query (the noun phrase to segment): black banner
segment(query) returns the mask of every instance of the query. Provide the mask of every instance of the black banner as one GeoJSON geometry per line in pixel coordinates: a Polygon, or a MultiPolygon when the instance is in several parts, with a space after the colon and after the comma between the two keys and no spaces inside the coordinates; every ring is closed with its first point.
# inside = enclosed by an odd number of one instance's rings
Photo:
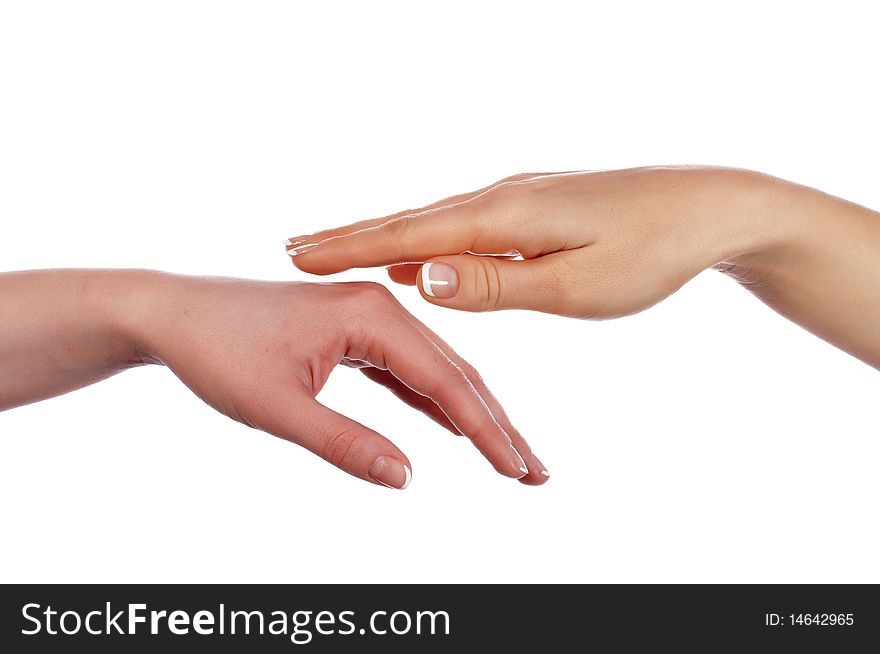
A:
{"type": "Polygon", "coordinates": [[[135,646],[163,652],[189,652],[195,647],[210,647],[210,651],[285,652],[333,652],[380,648],[386,652],[439,652],[462,646],[490,646],[493,651],[577,651],[600,647],[623,651],[666,649],[703,652],[736,647],[765,648],[780,651],[859,651],[880,645],[880,597],[875,585],[473,585],[9,585],[0,587],[0,652],[49,652],[60,651],[119,652],[135,646]]]}

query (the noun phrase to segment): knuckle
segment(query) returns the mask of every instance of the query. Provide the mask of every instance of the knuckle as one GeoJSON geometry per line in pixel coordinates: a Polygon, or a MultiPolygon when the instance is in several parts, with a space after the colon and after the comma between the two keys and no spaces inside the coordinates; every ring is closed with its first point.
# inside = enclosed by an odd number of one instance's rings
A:
{"type": "Polygon", "coordinates": [[[534,218],[541,205],[539,193],[541,188],[530,178],[519,180],[502,181],[477,199],[484,214],[484,220],[483,229],[504,224],[514,229],[521,229],[527,226],[534,218]]]}
{"type": "Polygon", "coordinates": [[[499,434],[500,427],[493,417],[487,412],[477,419],[471,431],[470,437],[473,442],[479,444],[489,442],[499,434]]]}
{"type": "Polygon", "coordinates": [[[495,262],[488,258],[484,258],[479,261],[480,264],[474,280],[478,287],[475,296],[483,309],[490,310],[494,310],[502,306],[502,279],[495,262]]]}
{"type": "Polygon", "coordinates": [[[386,246],[397,260],[403,260],[416,238],[416,221],[420,218],[416,215],[405,215],[394,219],[384,228],[388,230],[388,234],[391,238],[387,240],[386,246]]]}
{"type": "Polygon", "coordinates": [[[524,173],[518,173],[503,178],[494,183],[491,187],[496,187],[501,185],[510,183],[513,184],[530,180],[541,173],[526,172],[524,173]]]}
{"type": "Polygon", "coordinates": [[[393,295],[385,286],[376,282],[355,282],[354,287],[356,291],[356,297],[358,301],[366,305],[371,306],[378,304],[386,304],[393,300],[393,295]]]}
{"type": "Polygon", "coordinates": [[[328,430],[328,434],[324,440],[323,454],[325,459],[337,467],[343,467],[358,450],[363,438],[362,432],[357,429],[349,427],[337,427],[328,430]]]}
{"type": "Polygon", "coordinates": [[[454,378],[457,383],[470,385],[468,377],[461,366],[449,357],[444,355],[445,362],[449,370],[449,374],[454,378]]]}
{"type": "Polygon", "coordinates": [[[512,188],[508,182],[502,181],[488,189],[479,195],[467,201],[467,204],[472,208],[475,215],[497,215],[503,213],[506,208],[511,204],[512,188]]]}
{"type": "Polygon", "coordinates": [[[413,226],[416,219],[413,215],[403,215],[391,221],[387,227],[395,239],[405,239],[409,237],[412,231],[413,226]]]}
{"type": "Polygon", "coordinates": [[[470,383],[463,369],[454,361],[438,349],[437,352],[437,361],[439,368],[440,374],[436,376],[435,382],[430,390],[432,396],[440,398],[450,388],[455,388],[470,383]]]}
{"type": "Polygon", "coordinates": [[[463,373],[473,386],[476,388],[484,387],[485,383],[480,373],[469,363],[463,360],[459,365],[459,366],[463,373]]]}
{"type": "Polygon", "coordinates": [[[493,187],[487,197],[496,205],[503,205],[510,202],[520,185],[520,181],[504,181],[493,187]]]}

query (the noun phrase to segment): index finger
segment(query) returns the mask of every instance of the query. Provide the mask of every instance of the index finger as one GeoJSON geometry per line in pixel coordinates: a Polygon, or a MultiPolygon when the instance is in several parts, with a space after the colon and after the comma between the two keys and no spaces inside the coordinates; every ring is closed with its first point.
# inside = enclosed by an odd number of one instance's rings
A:
{"type": "Polygon", "coordinates": [[[339,227],[321,230],[310,235],[296,236],[290,238],[284,242],[288,249],[310,243],[317,243],[334,237],[345,236],[366,229],[379,226],[394,219],[409,215],[419,214],[429,210],[460,203],[473,198],[501,184],[517,181],[521,181],[568,173],[550,172],[535,172],[533,173],[523,173],[510,176],[476,190],[450,196],[417,209],[411,209],[380,217],[363,220],[339,227]]]}
{"type": "Polygon", "coordinates": [[[460,366],[510,439],[514,447],[524,459],[529,473],[518,480],[522,483],[532,485],[539,485],[545,483],[550,475],[545,466],[532,451],[528,443],[511,421],[500,403],[485,383],[480,375],[469,362],[456,353],[449,345],[432,330],[414,316],[406,313],[406,318],[449,356],[456,364],[460,366]]]}
{"type": "Polygon", "coordinates": [[[526,233],[522,225],[531,224],[535,208],[519,194],[522,189],[563,173],[518,175],[475,192],[444,201],[440,205],[415,212],[362,223],[296,239],[288,251],[295,265],[304,271],[316,274],[330,274],[353,268],[410,263],[420,263],[438,256],[467,253],[482,254],[502,254],[515,251],[529,258],[552,251],[566,239],[557,230],[545,229],[536,234],[526,233]]]}
{"type": "Polygon", "coordinates": [[[512,238],[487,202],[480,202],[482,195],[469,200],[391,219],[376,226],[319,241],[307,240],[288,251],[295,265],[303,271],[315,274],[330,274],[353,268],[369,267],[403,263],[420,262],[445,254],[460,254],[467,251],[502,252],[514,249],[510,243],[512,238]]]}
{"type": "Polygon", "coordinates": [[[370,322],[371,329],[364,333],[352,344],[357,358],[367,361],[380,368],[386,369],[405,385],[417,393],[430,398],[436,403],[458,431],[469,439],[501,475],[519,479],[530,473],[523,458],[463,369],[421,331],[396,311],[386,314],[387,319],[370,322]]]}

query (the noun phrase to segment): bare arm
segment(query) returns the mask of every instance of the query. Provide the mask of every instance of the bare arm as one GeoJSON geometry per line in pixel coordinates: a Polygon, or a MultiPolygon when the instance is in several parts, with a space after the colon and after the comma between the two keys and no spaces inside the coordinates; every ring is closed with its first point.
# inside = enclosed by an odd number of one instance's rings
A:
{"type": "Polygon", "coordinates": [[[880,367],[880,214],[822,192],[751,171],[700,167],[661,167],[611,171],[521,175],[414,210],[292,239],[289,251],[295,265],[307,272],[325,275],[350,268],[385,265],[394,281],[417,286],[426,302],[469,311],[523,308],[582,318],[611,318],[640,311],[662,300],[700,272],[713,266],[733,276],[778,312],[875,367],[880,367]],[[521,260],[506,255],[519,252],[521,260]]]}
{"type": "Polygon", "coordinates": [[[407,457],[386,437],[320,404],[315,398],[338,363],[355,368],[449,430],[469,438],[500,474],[534,485],[544,483],[548,475],[474,369],[437,336],[406,311],[382,285],[362,283],[334,284],[274,283],[236,279],[187,277],[147,271],[54,270],[0,274],[0,410],[71,391],[138,364],[164,364],[213,408],[242,423],[295,442],[357,477],[395,488],[405,488],[413,469],[407,457]]]}

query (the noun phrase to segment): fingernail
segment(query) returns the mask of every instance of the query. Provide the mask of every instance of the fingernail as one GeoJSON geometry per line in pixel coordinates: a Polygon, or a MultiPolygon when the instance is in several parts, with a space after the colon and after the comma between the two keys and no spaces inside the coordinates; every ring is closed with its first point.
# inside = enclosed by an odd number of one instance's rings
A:
{"type": "Polygon", "coordinates": [[[375,481],[387,487],[403,490],[407,488],[411,480],[411,472],[409,467],[397,459],[389,456],[381,456],[374,461],[369,470],[369,476],[375,481]]]}
{"type": "Polygon", "coordinates": [[[511,444],[510,448],[511,452],[511,459],[514,465],[522,472],[524,477],[529,472],[523,459],[517,450],[511,444]]]}
{"type": "Polygon", "coordinates": [[[298,246],[288,250],[287,253],[289,256],[294,257],[312,248],[316,247],[319,243],[312,243],[298,246]]]}
{"type": "Polygon", "coordinates": [[[422,287],[426,295],[433,298],[451,298],[457,293],[458,287],[458,275],[456,270],[453,266],[443,263],[425,263],[421,269],[421,275],[422,287]]]}
{"type": "Polygon", "coordinates": [[[543,463],[540,460],[536,459],[536,461],[540,469],[540,474],[545,477],[550,477],[550,475],[549,471],[545,468],[543,463]]]}
{"type": "Polygon", "coordinates": [[[309,235],[303,235],[299,236],[292,237],[284,241],[284,245],[287,247],[295,246],[303,242],[308,239],[309,235]]]}

